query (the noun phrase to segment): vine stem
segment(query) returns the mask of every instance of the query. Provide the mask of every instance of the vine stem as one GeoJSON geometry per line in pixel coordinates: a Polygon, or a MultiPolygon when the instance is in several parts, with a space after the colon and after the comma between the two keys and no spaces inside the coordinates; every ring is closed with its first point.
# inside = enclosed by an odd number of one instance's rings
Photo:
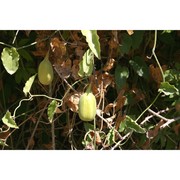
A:
{"type": "Polygon", "coordinates": [[[150,108],[155,102],[158,98],[161,93],[160,91],[158,94],[150,105],[143,111],[135,121],[136,123],[149,108],[150,110],[150,108]]]}
{"type": "Polygon", "coordinates": [[[94,118],[94,150],[96,150],[96,118],[94,118]]]}
{"type": "MultiPolygon", "coordinates": [[[[52,148],[54,151],[56,147],[55,146],[55,131],[54,120],[52,117],[51,128],[52,142],[52,148]]],[[[49,86],[49,92],[48,94],[51,98],[52,94],[52,82],[49,86]]]]}
{"type": "Polygon", "coordinates": [[[61,106],[62,104],[62,100],[55,98],[53,98],[49,96],[41,94],[31,95],[29,92],[30,97],[27,99],[22,99],[19,103],[19,104],[15,109],[13,114],[13,118],[15,118],[15,116],[16,112],[21,105],[23,101],[29,101],[33,99],[33,97],[46,97],[48,99],[55,100],[61,102],[61,105],[58,106],[61,106]]]}
{"type": "Polygon", "coordinates": [[[152,53],[150,57],[146,57],[150,59],[151,59],[153,55],[155,59],[161,72],[163,80],[164,83],[165,81],[165,79],[163,71],[158,59],[155,52],[157,40],[157,30],[155,30],[154,43],[152,50],[152,53]]]}
{"type": "Polygon", "coordinates": [[[12,43],[13,44],[14,44],[18,34],[19,30],[17,30],[13,40],[12,43]]]}

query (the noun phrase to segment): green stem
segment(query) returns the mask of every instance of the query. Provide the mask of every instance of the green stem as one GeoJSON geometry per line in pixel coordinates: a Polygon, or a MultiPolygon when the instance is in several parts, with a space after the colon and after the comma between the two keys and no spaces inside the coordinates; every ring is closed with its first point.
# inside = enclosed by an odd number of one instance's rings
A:
{"type": "Polygon", "coordinates": [[[96,150],[96,119],[94,117],[94,150],[96,150]]]}
{"type": "Polygon", "coordinates": [[[143,111],[135,121],[136,122],[140,119],[145,112],[153,105],[158,98],[161,93],[162,92],[158,93],[158,94],[151,104],[143,111]]]}

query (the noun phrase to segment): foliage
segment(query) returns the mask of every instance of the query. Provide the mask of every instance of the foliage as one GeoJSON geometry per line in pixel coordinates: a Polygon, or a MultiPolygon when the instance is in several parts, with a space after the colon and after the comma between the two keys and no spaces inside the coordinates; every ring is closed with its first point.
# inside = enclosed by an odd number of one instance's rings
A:
{"type": "Polygon", "coordinates": [[[180,118],[180,95],[179,91],[180,87],[180,32],[168,30],[160,31],[129,31],[124,31],[110,30],[106,31],[88,30],[66,30],[48,31],[45,30],[41,31],[0,31],[0,47],[1,53],[0,72],[0,117],[2,121],[0,123],[0,148],[5,149],[93,149],[99,150],[112,149],[180,149],[180,126],[179,122],[180,118]],[[81,121],[78,115],[79,101],[81,96],[85,91],[89,86],[96,99],[97,103],[96,115],[93,121],[87,122],[81,121]],[[52,65],[54,78],[50,84],[44,85],[40,83],[37,75],[39,65],[46,56],[48,52],[49,62],[52,65]]]}

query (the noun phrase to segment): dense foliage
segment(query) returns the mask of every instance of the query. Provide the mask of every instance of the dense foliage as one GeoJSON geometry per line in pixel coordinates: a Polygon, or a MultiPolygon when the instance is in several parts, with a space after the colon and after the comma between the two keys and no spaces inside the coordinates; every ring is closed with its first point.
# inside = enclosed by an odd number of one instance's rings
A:
{"type": "MultiPolygon", "coordinates": [[[[0,49],[1,53],[0,72],[0,143],[1,149],[108,149],[180,149],[180,96],[179,92],[180,88],[180,31],[144,31],[140,30],[132,31],[109,30],[103,31],[89,30],[75,31],[71,30],[48,31],[0,31],[0,49]],[[84,121],[80,119],[78,114],[79,104],[79,100],[83,93],[87,91],[88,87],[91,87],[91,91],[95,97],[97,102],[96,115],[93,121],[84,121]],[[46,64],[38,71],[39,66],[44,59],[46,64]],[[40,82],[48,82],[43,84],[40,82]]],[[[94,108],[83,108],[82,114],[88,117],[94,117],[94,108]]],[[[83,100],[83,107],[87,105],[83,100]]],[[[93,102],[89,101],[88,106],[93,102]]]]}

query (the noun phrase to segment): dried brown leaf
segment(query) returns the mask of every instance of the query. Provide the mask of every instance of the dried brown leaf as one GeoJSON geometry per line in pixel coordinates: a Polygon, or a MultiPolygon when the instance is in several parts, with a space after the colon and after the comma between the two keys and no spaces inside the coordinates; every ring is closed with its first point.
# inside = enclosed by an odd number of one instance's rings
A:
{"type": "Polygon", "coordinates": [[[80,78],[78,74],[79,68],[79,60],[73,60],[72,73],[72,77],[76,80],[80,78]]]}
{"type": "Polygon", "coordinates": [[[49,55],[50,54],[49,58],[53,65],[54,64],[59,64],[63,63],[63,62],[65,58],[64,56],[66,55],[66,43],[62,41],[60,41],[58,37],[55,37],[51,39],[50,46],[50,51],[49,55]]]}
{"type": "Polygon", "coordinates": [[[126,97],[122,94],[124,94],[125,90],[121,90],[118,95],[116,103],[116,112],[120,110],[121,110],[125,103],[126,97]]]}
{"type": "Polygon", "coordinates": [[[112,69],[114,66],[115,60],[113,58],[109,58],[104,67],[103,68],[104,71],[108,71],[112,69]]]}
{"type": "Polygon", "coordinates": [[[132,30],[127,30],[127,33],[130,35],[134,34],[134,31],[132,30]]]}
{"type": "Polygon", "coordinates": [[[83,56],[85,51],[83,49],[81,46],[79,46],[75,49],[75,53],[77,57],[78,55],[81,60],[83,56]]]}
{"type": "Polygon", "coordinates": [[[119,112],[117,117],[116,120],[115,125],[115,129],[118,131],[120,123],[123,121],[125,121],[123,120],[127,117],[126,116],[124,113],[123,116],[121,112],[119,112]]]}
{"type": "Polygon", "coordinates": [[[157,136],[160,128],[164,123],[164,120],[160,120],[159,123],[156,124],[155,128],[147,131],[146,136],[148,139],[152,139],[157,136]]]}
{"type": "Polygon", "coordinates": [[[66,59],[68,60],[65,60],[60,63],[56,63],[54,64],[54,68],[58,74],[62,79],[66,79],[70,76],[71,72],[71,69],[72,63],[70,59],[66,59]]]}
{"type": "Polygon", "coordinates": [[[11,131],[10,129],[5,131],[0,132],[0,139],[5,139],[10,135],[11,131]]]}
{"type": "MultiPolygon", "coordinates": [[[[159,87],[161,82],[163,81],[163,78],[159,67],[155,67],[152,63],[149,67],[149,70],[151,79],[157,83],[157,87],[159,87]]],[[[167,70],[167,66],[165,65],[162,66],[163,71],[167,70]]]]}
{"type": "Polygon", "coordinates": [[[113,103],[109,103],[104,109],[104,113],[108,115],[112,114],[112,112],[113,112],[116,105],[116,104],[113,103]]]}
{"type": "Polygon", "coordinates": [[[141,90],[135,87],[134,87],[129,91],[131,92],[136,96],[134,97],[136,102],[136,103],[144,99],[145,97],[145,96],[141,90]]]}
{"type": "Polygon", "coordinates": [[[178,125],[174,125],[176,126],[172,129],[174,130],[176,135],[178,136],[180,132],[180,124],[176,124],[178,125]]]}
{"type": "Polygon", "coordinates": [[[74,93],[69,94],[65,99],[64,101],[70,109],[70,110],[74,112],[78,112],[78,106],[80,97],[82,93],[76,93],[72,92],[74,93]]]}

